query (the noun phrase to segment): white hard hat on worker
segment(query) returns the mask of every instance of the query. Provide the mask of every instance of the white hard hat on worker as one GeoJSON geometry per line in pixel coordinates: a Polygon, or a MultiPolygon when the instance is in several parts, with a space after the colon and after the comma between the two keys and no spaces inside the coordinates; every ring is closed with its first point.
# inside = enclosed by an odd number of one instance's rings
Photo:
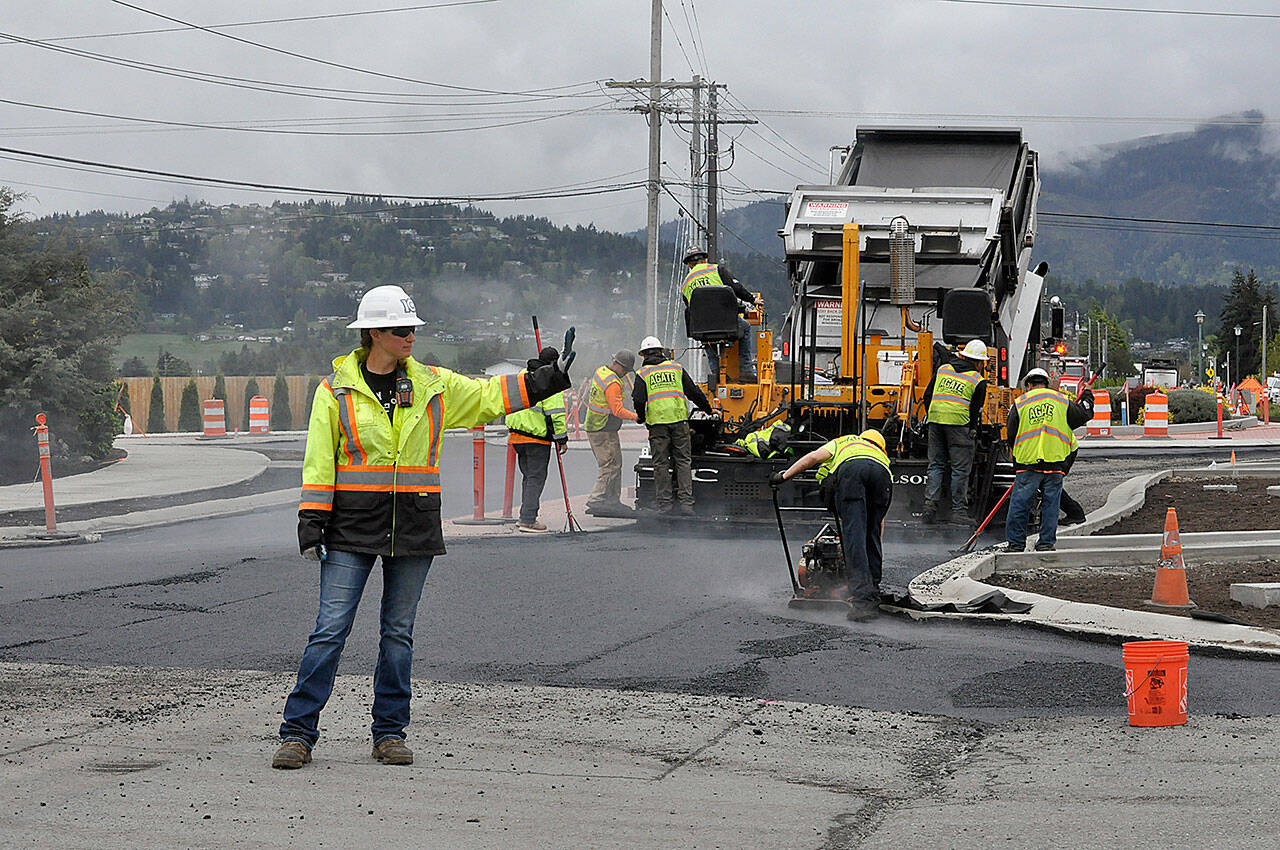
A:
{"type": "Polygon", "coordinates": [[[365,293],[358,306],[356,320],[346,326],[352,329],[375,329],[395,327],[416,327],[423,324],[416,314],[415,305],[411,297],[398,285],[382,285],[374,288],[365,293]]]}
{"type": "Polygon", "coordinates": [[[986,344],[982,341],[978,339],[973,339],[968,342],[959,353],[959,356],[969,360],[978,361],[986,361],[988,358],[988,352],[986,344]]]}
{"type": "Polygon", "coordinates": [[[639,352],[643,354],[649,351],[655,351],[664,349],[662,342],[655,336],[647,336],[642,341],[639,348],[639,352]]]}

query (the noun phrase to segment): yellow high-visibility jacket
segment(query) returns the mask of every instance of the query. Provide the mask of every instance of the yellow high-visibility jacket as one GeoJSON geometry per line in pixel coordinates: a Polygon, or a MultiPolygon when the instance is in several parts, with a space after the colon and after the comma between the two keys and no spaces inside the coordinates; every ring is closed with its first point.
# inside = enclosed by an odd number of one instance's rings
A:
{"type": "Polygon", "coordinates": [[[333,361],[334,373],[319,385],[313,398],[303,469],[298,535],[302,552],[323,542],[329,549],[385,555],[435,555],[445,553],[441,528],[439,454],[444,428],[477,426],[532,404],[526,372],[479,381],[408,358],[401,369],[413,385],[412,405],[397,407],[391,419],[369,388],[359,367],[367,355],[362,348],[333,361]]]}

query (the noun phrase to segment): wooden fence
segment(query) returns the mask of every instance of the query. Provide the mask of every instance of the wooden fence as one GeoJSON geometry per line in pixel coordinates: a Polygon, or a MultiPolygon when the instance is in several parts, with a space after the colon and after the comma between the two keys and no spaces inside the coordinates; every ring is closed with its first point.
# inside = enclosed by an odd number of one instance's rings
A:
{"type": "MultiPolygon", "coordinates": [[[[247,431],[245,390],[251,378],[247,376],[225,376],[226,426],[229,433],[236,430],[247,431]]],[[[147,433],[153,431],[149,418],[151,393],[154,379],[150,377],[131,377],[122,379],[129,397],[129,410],[134,421],[147,433]]],[[[306,430],[310,402],[307,387],[312,378],[308,376],[286,376],[293,430],[306,430]]],[[[164,400],[166,432],[177,431],[182,391],[192,377],[161,377],[160,381],[164,400]]],[[[275,376],[254,377],[258,386],[258,394],[268,399],[274,409],[274,394],[275,376]]],[[[215,382],[214,376],[195,377],[200,402],[211,397],[215,382]]]]}

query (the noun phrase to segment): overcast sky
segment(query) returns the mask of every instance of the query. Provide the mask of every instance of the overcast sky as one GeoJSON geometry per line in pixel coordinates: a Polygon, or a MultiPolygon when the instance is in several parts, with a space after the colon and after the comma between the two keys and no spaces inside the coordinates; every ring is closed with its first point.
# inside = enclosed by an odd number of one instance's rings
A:
{"type": "MultiPolygon", "coordinates": [[[[403,7],[449,0],[219,0],[128,0],[134,8],[107,0],[1,0],[0,33],[55,45],[59,51],[23,43],[0,43],[7,101],[160,121],[292,130],[292,134],[170,127],[0,103],[0,147],[140,168],[263,183],[396,195],[510,194],[553,187],[627,183],[645,179],[647,133],[644,116],[626,110],[628,95],[603,89],[603,81],[645,78],[648,74],[650,4],[644,0],[459,0],[445,8],[221,28],[226,37],[160,19],[142,9],[203,26],[403,7]],[[60,52],[68,49],[156,67],[151,71],[60,52]],[[374,72],[343,69],[281,51],[374,72]],[[204,82],[154,71],[204,75],[204,82]],[[121,35],[160,27],[178,31],[121,35]],[[557,97],[526,94],[544,88],[557,97]]],[[[1200,119],[1253,108],[1280,119],[1279,12],[1262,0],[1108,0],[1106,5],[1258,14],[1246,17],[1111,12],[930,0],[665,0],[663,77],[687,80],[695,70],[728,86],[729,103],[745,105],[763,125],[726,128],[737,151],[726,185],[787,191],[799,182],[825,182],[829,146],[849,142],[858,124],[953,123],[1019,125],[1050,169],[1100,143],[1189,128],[1200,119]]],[[[223,203],[306,197],[142,180],[39,165],[0,152],[0,182],[32,195],[23,208],[37,214],[76,209],[144,210],[185,196],[223,203]]],[[[644,224],[644,191],[485,205],[499,214],[534,212],[561,222],[628,230],[644,224]]],[[[665,172],[672,180],[688,180],[687,138],[668,127],[663,136],[665,172]]],[[[663,219],[678,211],[668,198],[663,219]]]]}

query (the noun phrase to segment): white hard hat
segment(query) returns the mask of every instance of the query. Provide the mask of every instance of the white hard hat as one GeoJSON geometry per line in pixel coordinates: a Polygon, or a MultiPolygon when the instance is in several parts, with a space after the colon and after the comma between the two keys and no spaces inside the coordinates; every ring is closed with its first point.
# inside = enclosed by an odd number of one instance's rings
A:
{"type": "Polygon", "coordinates": [[[346,326],[353,329],[397,327],[421,325],[413,300],[399,285],[383,285],[371,289],[363,295],[357,309],[357,319],[346,326]]]}
{"type": "Polygon", "coordinates": [[[1048,374],[1044,369],[1038,368],[1034,368],[1027,372],[1023,379],[1024,383],[1036,378],[1043,380],[1047,384],[1050,379],[1048,374]]]}
{"type": "Polygon", "coordinates": [[[652,350],[659,350],[664,348],[662,342],[655,336],[648,336],[642,340],[638,350],[642,353],[652,350]]]}
{"type": "Polygon", "coordinates": [[[960,352],[960,356],[971,360],[980,361],[984,361],[988,359],[988,351],[985,343],[977,339],[973,339],[968,342],[960,352]]]}

